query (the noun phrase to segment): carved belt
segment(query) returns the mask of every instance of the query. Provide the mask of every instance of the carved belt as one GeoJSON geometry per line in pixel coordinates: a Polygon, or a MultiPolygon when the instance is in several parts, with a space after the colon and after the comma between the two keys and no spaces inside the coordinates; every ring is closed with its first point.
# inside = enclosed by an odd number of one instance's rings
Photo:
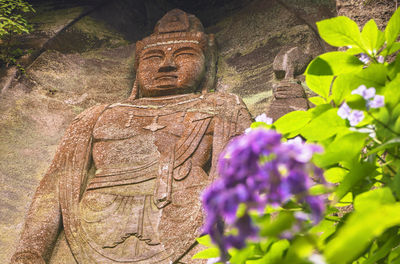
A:
{"type": "Polygon", "coordinates": [[[158,164],[159,160],[155,160],[141,166],[132,167],[128,168],[102,168],[95,172],[95,177],[91,179],[88,185],[87,190],[102,188],[117,186],[132,184],[138,183],[154,179],[157,177],[158,164]]]}

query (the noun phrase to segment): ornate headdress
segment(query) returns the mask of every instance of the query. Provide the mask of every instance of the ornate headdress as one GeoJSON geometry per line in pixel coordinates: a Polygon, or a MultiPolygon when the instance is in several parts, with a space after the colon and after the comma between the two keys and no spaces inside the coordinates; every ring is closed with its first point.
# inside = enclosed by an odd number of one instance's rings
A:
{"type": "MultiPolygon", "coordinates": [[[[206,75],[199,89],[204,93],[211,89],[215,86],[216,64],[217,56],[216,47],[213,34],[205,35],[203,26],[198,18],[179,9],[173,9],[163,16],[156,24],[153,34],[137,42],[136,45],[135,70],[139,69],[138,68],[141,52],[146,49],[162,45],[182,43],[193,43],[199,45],[206,57],[206,75]]],[[[130,98],[137,98],[139,93],[137,80],[136,79],[130,98]]]]}

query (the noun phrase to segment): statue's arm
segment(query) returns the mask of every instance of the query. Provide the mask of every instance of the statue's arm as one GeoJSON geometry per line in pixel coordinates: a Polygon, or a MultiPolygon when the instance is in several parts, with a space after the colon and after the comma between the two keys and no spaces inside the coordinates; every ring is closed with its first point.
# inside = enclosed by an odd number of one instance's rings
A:
{"type": "MultiPolygon", "coordinates": [[[[99,116],[104,110],[106,106],[100,105],[91,108],[78,115],[67,130],[56,152],[55,156],[49,169],[44,177],[41,181],[37,189],[28,213],[18,246],[17,250],[11,261],[12,264],[34,264],[45,263],[51,256],[53,247],[62,228],[62,221],[60,193],[60,182],[68,176],[68,171],[75,170],[79,167],[83,171],[89,169],[90,157],[90,145],[93,128],[99,116]],[[78,167],[72,168],[70,160],[77,162],[72,162],[78,167]]],[[[81,174],[85,177],[85,171],[81,174]]]]}
{"type": "Polygon", "coordinates": [[[41,263],[45,263],[45,259],[48,259],[51,254],[52,248],[55,243],[61,228],[61,217],[59,201],[58,186],[58,177],[52,174],[50,169],[49,171],[41,181],[37,189],[28,213],[25,224],[17,250],[10,263],[17,264],[25,264],[30,263],[34,264],[41,263]]]}

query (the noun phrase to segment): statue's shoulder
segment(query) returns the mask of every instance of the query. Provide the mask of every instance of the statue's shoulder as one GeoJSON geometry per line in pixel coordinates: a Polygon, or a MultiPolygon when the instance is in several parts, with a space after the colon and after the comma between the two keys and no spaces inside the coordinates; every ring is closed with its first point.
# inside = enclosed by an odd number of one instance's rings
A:
{"type": "Polygon", "coordinates": [[[80,124],[88,124],[95,123],[100,116],[109,106],[109,104],[100,104],[93,106],[85,110],[76,116],[72,122],[72,125],[78,126],[76,125],[80,124]]]}

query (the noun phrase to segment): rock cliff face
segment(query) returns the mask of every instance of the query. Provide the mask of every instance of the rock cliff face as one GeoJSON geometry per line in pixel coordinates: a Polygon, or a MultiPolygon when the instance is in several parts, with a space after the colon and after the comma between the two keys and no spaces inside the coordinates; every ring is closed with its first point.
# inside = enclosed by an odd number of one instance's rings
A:
{"type": "MultiPolygon", "coordinates": [[[[47,1],[32,1],[38,13],[31,19],[36,31],[29,36],[22,37],[20,41],[21,48],[29,48],[33,53],[20,60],[26,69],[26,74],[15,79],[15,71],[9,70],[7,75],[2,68],[0,72],[0,187],[0,263],[7,263],[15,249],[24,218],[37,184],[47,169],[62,135],[73,118],[85,109],[96,104],[123,100],[130,92],[135,76],[133,67],[135,41],[150,33],[156,21],[171,9],[177,7],[194,14],[204,23],[207,33],[214,33],[219,47],[218,74],[217,89],[238,94],[242,97],[254,116],[265,111],[272,99],[272,88],[277,81],[273,72],[273,62],[279,52],[295,47],[311,58],[330,49],[321,41],[316,33],[315,22],[335,15],[335,0],[251,0],[217,1],[205,0],[195,1],[171,0],[65,1],[59,0],[47,1]]],[[[364,8],[354,13],[350,5],[361,6],[360,1],[338,1],[339,13],[344,15],[368,17],[369,13],[363,13],[364,8]]],[[[394,11],[392,1],[369,1],[384,13],[394,11]]],[[[380,18],[380,11],[376,11],[376,18],[380,18]]]]}

